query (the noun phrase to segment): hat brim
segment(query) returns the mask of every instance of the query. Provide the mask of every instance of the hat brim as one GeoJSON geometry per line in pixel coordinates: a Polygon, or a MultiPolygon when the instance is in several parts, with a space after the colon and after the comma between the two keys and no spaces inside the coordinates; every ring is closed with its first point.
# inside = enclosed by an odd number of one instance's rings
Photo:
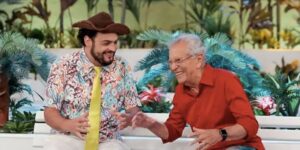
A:
{"type": "Polygon", "coordinates": [[[98,31],[104,33],[115,33],[119,35],[125,35],[130,33],[130,29],[125,25],[117,23],[114,23],[109,25],[104,28],[98,28],[95,26],[90,22],[86,20],[85,21],[81,21],[73,24],[72,27],[76,27],[86,29],[98,31]]]}

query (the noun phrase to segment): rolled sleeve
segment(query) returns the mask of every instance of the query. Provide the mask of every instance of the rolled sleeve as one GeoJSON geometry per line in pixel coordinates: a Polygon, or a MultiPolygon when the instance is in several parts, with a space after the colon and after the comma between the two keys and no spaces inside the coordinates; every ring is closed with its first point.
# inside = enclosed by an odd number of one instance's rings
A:
{"type": "Polygon", "coordinates": [[[165,123],[164,123],[166,126],[168,130],[169,135],[167,139],[162,139],[163,144],[164,143],[171,142],[182,136],[182,134],[183,130],[186,125],[186,122],[183,113],[179,110],[180,105],[176,103],[176,96],[174,96],[173,104],[174,106],[169,115],[169,117],[165,123]]]}
{"type": "Polygon", "coordinates": [[[248,99],[238,78],[234,76],[234,78],[230,80],[226,83],[226,96],[229,104],[229,108],[233,115],[236,119],[237,123],[244,127],[247,133],[246,139],[252,138],[253,137],[257,134],[258,128],[258,123],[255,118],[254,114],[248,99]]]}

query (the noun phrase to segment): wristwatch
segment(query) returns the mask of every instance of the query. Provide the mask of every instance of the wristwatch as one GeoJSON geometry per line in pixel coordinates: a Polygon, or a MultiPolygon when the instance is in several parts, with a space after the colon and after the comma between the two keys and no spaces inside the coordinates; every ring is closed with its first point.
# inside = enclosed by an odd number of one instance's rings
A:
{"type": "Polygon", "coordinates": [[[222,139],[222,141],[225,141],[227,139],[228,135],[226,130],[222,128],[220,129],[219,130],[219,134],[221,135],[222,139]]]}

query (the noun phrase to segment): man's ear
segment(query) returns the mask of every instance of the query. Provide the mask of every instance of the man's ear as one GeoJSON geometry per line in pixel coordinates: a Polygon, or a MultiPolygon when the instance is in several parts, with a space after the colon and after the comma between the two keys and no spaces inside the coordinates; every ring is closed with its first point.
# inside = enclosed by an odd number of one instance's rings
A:
{"type": "Polygon", "coordinates": [[[196,66],[197,68],[201,68],[204,62],[204,57],[203,53],[200,53],[196,55],[197,65],[196,66]]]}
{"type": "Polygon", "coordinates": [[[92,39],[86,35],[84,37],[84,42],[86,47],[92,47],[92,39]]]}

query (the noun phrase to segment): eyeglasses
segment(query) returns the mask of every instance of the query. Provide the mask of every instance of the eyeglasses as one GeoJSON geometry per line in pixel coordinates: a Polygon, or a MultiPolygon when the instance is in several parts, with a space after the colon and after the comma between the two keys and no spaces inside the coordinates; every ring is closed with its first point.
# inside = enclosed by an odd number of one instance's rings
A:
{"type": "Polygon", "coordinates": [[[169,66],[172,66],[173,64],[177,66],[178,66],[184,62],[185,61],[194,56],[195,55],[191,55],[181,58],[176,59],[173,61],[170,60],[168,63],[169,63],[169,66]]]}

